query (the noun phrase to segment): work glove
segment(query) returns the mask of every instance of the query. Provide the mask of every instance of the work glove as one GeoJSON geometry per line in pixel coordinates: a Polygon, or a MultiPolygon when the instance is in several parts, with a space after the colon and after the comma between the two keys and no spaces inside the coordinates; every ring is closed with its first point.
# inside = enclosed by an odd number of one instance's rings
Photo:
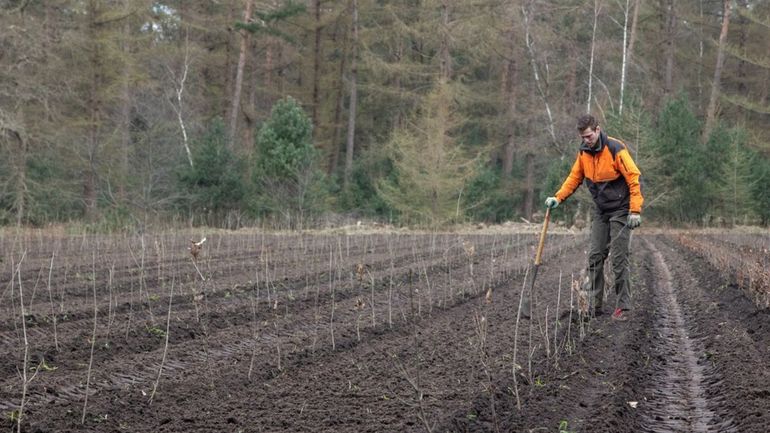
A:
{"type": "Polygon", "coordinates": [[[559,200],[555,197],[548,197],[545,202],[546,207],[551,209],[556,208],[559,204],[559,200]]]}
{"type": "Polygon", "coordinates": [[[629,213],[627,220],[627,225],[630,229],[634,229],[640,226],[641,224],[641,215],[637,213],[629,213]]]}

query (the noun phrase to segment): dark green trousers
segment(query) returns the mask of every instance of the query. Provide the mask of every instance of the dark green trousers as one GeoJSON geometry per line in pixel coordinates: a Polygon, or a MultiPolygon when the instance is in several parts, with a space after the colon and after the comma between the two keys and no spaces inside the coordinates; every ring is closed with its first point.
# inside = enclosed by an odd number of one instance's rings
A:
{"type": "Polygon", "coordinates": [[[609,256],[614,278],[614,289],[616,296],[616,308],[629,309],[631,305],[630,292],[629,247],[632,229],[626,227],[628,210],[622,210],[609,213],[602,213],[595,209],[591,229],[587,271],[583,289],[589,293],[589,308],[597,310],[602,308],[603,302],[605,281],[604,274],[604,267],[605,261],[609,256]]]}

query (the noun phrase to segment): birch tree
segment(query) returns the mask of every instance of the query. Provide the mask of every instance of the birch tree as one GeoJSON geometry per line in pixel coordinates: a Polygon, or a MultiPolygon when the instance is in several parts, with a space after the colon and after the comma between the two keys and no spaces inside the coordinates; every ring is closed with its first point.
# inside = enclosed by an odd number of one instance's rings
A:
{"type": "Polygon", "coordinates": [[[628,29],[628,17],[631,4],[631,0],[627,0],[624,12],[623,47],[620,86],[619,113],[622,117],[624,104],[626,81],[628,65],[632,60],[633,50],[635,43],[640,0],[633,0],[633,12],[631,22],[631,30],[628,29]]]}
{"type": "Polygon", "coordinates": [[[530,27],[534,13],[534,1],[529,0],[526,6],[522,6],[522,13],[524,21],[525,41],[531,65],[533,70],[533,74],[538,94],[542,100],[544,107],[547,120],[547,131],[552,140],[554,145],[558,148],[552,111],[549,103],[544,84],[541,79],[541,75],[539,70],[536,51],[534,41],[530,31],[530,27]]]}
{"type": "Polygon", "coordinates": [[[593,74],[596,43],[596,35],[598,24],[598,19],[601,9],[600,0],[594,0],[594,5],[593,22],[589,61],[588,82],[588,92],[586,107],[586,113],[590,113],[591,111],[592,92],[593,84],[593,74]]]}

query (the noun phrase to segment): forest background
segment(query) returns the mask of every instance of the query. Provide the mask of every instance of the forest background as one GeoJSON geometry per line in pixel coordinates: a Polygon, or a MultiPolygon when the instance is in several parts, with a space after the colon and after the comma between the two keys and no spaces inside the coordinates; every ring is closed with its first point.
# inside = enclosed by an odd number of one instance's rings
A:
{"type": "MultiPolygon", "coordinates": [[[[160,222],[233,228],[257,223],[290,228],[310,226],[333,216],[374,219],[398,224],[439,226],[466,222],[532,219],[566,175],[577,153],[576,116],[593,112],[609,134],[625,140],[643,173],[646,223],[699,226],[770,223],[770,2],[749,0],[323,0],[0,0],[0,224],[38,225],[80,221],[97,230],[137,228],[160,222]]],[[[584,187],[555,214],[568,223],[585,217],[592,205],[584,187]]]]}

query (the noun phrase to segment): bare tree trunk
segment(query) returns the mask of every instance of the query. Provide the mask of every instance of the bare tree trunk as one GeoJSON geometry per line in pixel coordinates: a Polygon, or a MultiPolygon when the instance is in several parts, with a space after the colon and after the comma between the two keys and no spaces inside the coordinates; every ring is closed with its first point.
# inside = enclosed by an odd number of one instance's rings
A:
{"type": "MultiPolygon", "coordinates": [[[[248,105],[248,107],[244,110],[245,120],[245,127],[243,132],[246,154],[251,155],[255,141],[255,128],[258,116],[258,111],[257,102],[258,90],[257,80],[258,70],[256,66],[250,70],[248,105]]],[[[254,43],[252,40],[252,51],[256,48],[254,43]]]]}
{"type": "Polygon", "coordinates": [[[314,73],[313,77],[312,112],[313,134],[314,141],[318,139],[319,123],[320,88],[320,73],[321,51],[322,23],[321,25],[321,0],[314,0],[315,6],[315,28],[313,69],[314,73]]]}
{"type": "Polygon", "coordinates": [[[344,173],[343,190],[349,191],[349,184],[352,171],[356,120],[357,98],[357,63],[358,41],[358,9],[357,0],[351,0],[352,24],[351,70],[350,85],[350,97],[347,138],[346,145],[346,156],[344,173]]]}
{"type": "MultiPolygon", "coordinates": [[[[241,36],[239,56],[236,72],[235,86],[233,92],[229,126],[230,144],[234,148],[237,135],[237,123],[240,112],[240,103],[243,81],[243,77],[250,37],[250,33],[243,29],[239,32],[241,36]]],[[[248,23],[251,19],[253,0],[245,0],[246,2],[244,13],[243,22],[248,23]]]]}
{"type": "MultiPolygon", "coordinates": [[[[228,120],[230,119],[228,112],[231,108],[231,104],[227,103],[232,101],[233,78],[236,74],[237,68],[237,61],[233,61],[235,54],[233,44],[229,43],[225,43],[225,57],[224,64],[226,65],[227,69],[223,82],[223,89],[225,89],[226,95],[220,108],[222,118],[228,120]]],[[[236,8],[236,3],[241,0],[231,0],[228,4],[227,23],[231,23],[236,22],[239,12],[236,8]]]]}
{"type": "Polygon", "coordinates": [[[89,19],[88,26],[88,33],[90,40],[90,52],[91,71],[88,108],[89,112],[89,122],[87,134],[87,163],[83,170],[83,197],[85,208],[85,217],[89,222],[96,218],[96,161],[99,145],[99,138],[100,108],[101,104],[99,93],[101,78],[101,63],[97,32],[97,0],[90,0],[88,6],[89,19]]]}
{"type": "Polygon", "coordinates": [[[330,164],[329,165],[328,174],[332,175],[336,173],[338,169],[341,143],[342,127],[341,122],[344,100],[344,91],[345,87],[344,74],[346,63],[346,52],[347,38],[345,37],[346,42],[343,48],[343,54],[340,59],[339,67],[337,92],[334,117],[334,127],[332,147],[330,164]]]}
{"type": "MultiPolygon", "coordinates": [[[[515,59],[515,54],[512,49],[509,54],[511,57],[505,62],[504,81],[503,85],[506,102],[506,108],[508,112],[506,130],[506,139],[503,145],[502,154],[502,180],[506,182],[510,181],[512,174],[516,142],[515,132],[516,130],[516,85],[517,75],[515,59]]],[[[511,31],[509,36],[511,40],[511,46],[513,49],[513,32],[511,31]]]]}
{"type": "MultiPolygon", "coordinates": [[[[736,16],[738,33],[738,48],[739,52],[746,52],[748,40],[748,30],[746,25],[748,20],[742,15],[739,12],[736,16]]],[[[743,59],[739,59],[737,69],[737,90],[740,95],[745,96],[750,96],[746,94],[748,89],[747,82],[747,69],[748,63],[743,59]]],[[[745,0],[738,0],[737,3],[738,10],[744,10],[748,7],[745,0]]]]}
{"type": "Polygon", "coordinates": [[[577,90],[577,78],[578,60],[573,51],[569,53],[567,76],[565,90],[565,109],[569,112],[573,112],[577,103],[576,88],[577,90]]]}
{"type": "Polygon", "coordinates": [[[700,23],[699,30],[700,28],[699,47],[699,60],[697,68],[698,109],[698,111],[702,113],[703,107],[702,105],[704,100],[703,89],[703,80],[704,54],[704,39],[705,35],[704,28],[704,21],[703,0],[699,0],[699,15],[700,23]]]}
{"type": "MultiPolygon", "coordinates": [[[[760,95],[759,99],[762,105],[768,105],[768,101],[770,96],[770,68],[764,69],[764,79],[761,84],[760,91],[760,95]]],[[[768,40],[768,50],[770,50],[770,40],[768,40]]]]}
{"type": "MultiPolygon", "coordinates": [[[[122,204],[127,201],[127,188],[128,174],[130,169],[129,164],[129,157],[131,145],[131,136],[130,132],[131,124],[131,109],[132,108],[130,78],[131,72],[129,67],[124,67],[121,86],[122,96],[120,111],[121,113],[119,163],[119,174],[120,178],[117,187],[117,195],[118,201],[122,204]]],[[[131,24],[127,19],[123,28],[124,40],[121,45],[125,58],[127,59],[131,58],[131,47],[129,42],[131,39],[131,24]]],[[[125,1],[123,6],[128,9],[130,5],[125,1]]]]}
{"type": "Polygon", "coordinates": [[[4,144],[7,143],[7,155],[11,173],[12,184],[8,189],[13,191],[14,195],[14,201],[12,205],[12,211],[15,213],[17,225],[20,226],[24,220],[28,192],[27,181],[27,171],[28,145],[22,125],[23,121],[19,118],[22,114],[18,113],[14,116],[3,111],[0,106],[0,149],[6,150],[4,144]]]}
{"type": "Polygon", "coordinates": [[[707,110],[705,124],[702,139],[704,143],[707,140],[715,123],[717,107],[717,100],[720,93],[721,79],[721,75],[724,62],[725,52],[730,16],[732,7],[731,8],[732,0],[723,0],[724,10],[721,29],[718,46],[717,57],[711,94],[707,110]]]}
{"type": "Polygon", "coordinates": [[[676,18],[674,6],[674,0],[667,0],[663,10],[664,16],[665,29],[664,33],[665,37],[665,61],[664,86],[664,92],[666,96],[670,95],[673,90],[673,73],[674,65],[675,43],[675,32],[676,18]]]}
{"type": "Polygon", "coordinates": [[[535,163],[534,165],[535,160],[534,155],[530,147],[525,156],[525,197],[523,203],[523,212],[527,219],[531,219],[533,214],[535,193],[534,191],[535,163]]]}
{"type": "MultiPolygon", "coordinates": [[[[531,15],[534,2],[530,1],[528,4],[528,8],[522,7],[522,12],[524,19],[525,37],[525,41],[530,57],[537,89],[540,96],[544,103],[546,113],[548,120],[548,132],[551,137],[554,146],[558,147],[557,140],[555,134],[555,128],[552,113],[546,93],[541,82],[539,71],[537,64],[537,58],[530,32],[530,23],[532,20],[531,15]]],[[[558,150],[562,153],[560,149],[558,150]]]]}
{"type": "Polygon", "coordinates": [[[588,82],[588,94],[586,108],[586,113],[590,113],[591,111],[592,88],[593,78],[593,69],[595,56],[596,34],[598,23],[598,18],[601,8],[600,0],[594,0],[594,17],[592,34],[589,65],[588,82]]]}
{"type": "MultiPolygon", "coordinates": [[[[275,48],[271,37],[267,37],[265,43],[265,53],[264,76],[264,88],[266,93],[273,91],[273,78],[274,66],[275,48]]],[[[269,109],[272,104],[273,99],[273,95],[271,95],[263,101],[265,109],[269,109]]]]}
{"type": "Polygon", "coordinates": [[[639,7],[639,0],[634,0],[633,5],[633,13],[631,21],[631,26],[630,33],[626,31],[628,23],[628,17],[630,5],[630,0],[627,0],[626,4],[624,30],[624,41],[623,56],[621,78],[619,109],[619,114],[622,115],[623,111],[626,81],[627,75],[627,70],[632,58],[636,35],[639,7]],[[626,36],[628,36],[628,42],[626,46],[626,36]]]}
{"type": "Polygon", "coordinates": [[[14,183],[14,192],[15,194],[13,208],[16,215],[16,220],[17,226],[21,226],[25,218],[25,214],[28,190],[27,183],[27,167],[26,163],[28,156],[28,144],[22,132],[10,127],[10,125],[5,125],[4,120],[0,126],[0,130],[13,141],[17,144],[16,150],[11,152],[16,179],[14,183]]]}
{"type": "Polygon", "coordinates": [[[189,70],[189,30],[188,28],[185,36],[184,55],[184,61],[182,70],[179,78],[175,82],[175,91],[177,103],[172,105],[177,115],[177,120],[179,124],[182,136],[183,145],[191,168],[193,168],[193,159],[190,148],[187,131],[183,115],[183,97],[185,89],[185,85],[189,70]]]}
{"type": "MultiPolygon", "coordinates": [[[[394,86],[398,95],[398,105],[395,113],[393,117],[392,129],[396,130],[402,127],[403,119],[402,111],[403,107],[402,103],[403,99],[403,87],[400,73],[396,73],[394,86]]],[[[401,38],[399,38],[397,44],[397,48],[395,56],[395,61],[399,65],[403,58],[403,42],[401,38]]]]}
{"type": "Polygon", "coordinates": [[[440,53],[440,77],[447,82],[452,78],[452,65],[449,47],[449,7],[448,0],[442,0],[442,35],[440,53]]]}

